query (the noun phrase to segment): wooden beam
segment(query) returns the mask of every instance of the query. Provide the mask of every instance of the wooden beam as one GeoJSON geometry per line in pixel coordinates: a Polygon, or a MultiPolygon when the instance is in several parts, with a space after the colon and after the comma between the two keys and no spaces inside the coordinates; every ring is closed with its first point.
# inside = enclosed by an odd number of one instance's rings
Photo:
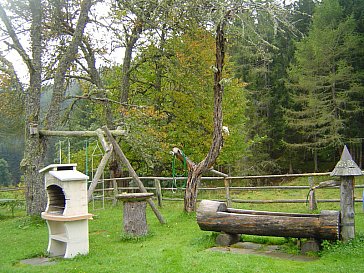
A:
{"type": "MultiPolygon", "coordinates": [[[[137,184],[141,192],[146,193],[147,193],[147,191],[142,182],[131,165],[129,161],[114,138],[113,137],[111,133],[106,126],[103,126],[102,128],[106,134],[110,142],[113,146],[115,153],[120,159],[123,163],[128,169],[130,175],[137,184]]],[[[155,205],[153,201],[149,198],[147,201],[150,206],[161,224],[165,224],[166,223],[163,217],[155,205]]]]}
{"type": "MultiPolygon", "coordinates": [[[[98,135],[96,131],[59,131],[43,130],[39,130],[39,135],[45,137],[50,137],[54,136],[63,137],[98,137],[98,135]]],[[[114,136],[124,136],[127,134],[125,130],[121,130],[117,129],[119,130],[110,130],[110,133],[114,136]]]]}
{"type": "Polygon", "coordinates": [[[97,185],[97,184],[103,173],[107,163],[111,156],[113,151],[113,145],[109,144],[106,140],[104,136],[103,132],[100,128],[95,131],[95,132],[98,137],[101,144],[105,152],[98,167],[91,183],[88,190],[88,201],[89,203],[92,199],[92,195],[97,185]]]}
{"type": "Polygon", "coordinates": [[[106,153],[104,154],[98,167],[91,183],[88,190],[88,201],[89,203],[92,199],[92,195],[97,185],[97,184],[103,173],[106,165],[108,161],[112,154],[113,150],[112,146],[110,144],[110,147],[106,153]]]}
{"type": "Polygon", "coordinates": [[[210,169],[209,170],[209,171],[217,175],[224,177],[225,178],[230,176],[226,174],[218,171],[212,168],[210,169]]]}
{"type": "Polygon", "coordinates": [[[105,152],[108,152],[111,148],[112,150],[112,145],[107,142],[107,140],[106,140],[102,130],[99,128],[95,131],[103,148],[105,152]]]}

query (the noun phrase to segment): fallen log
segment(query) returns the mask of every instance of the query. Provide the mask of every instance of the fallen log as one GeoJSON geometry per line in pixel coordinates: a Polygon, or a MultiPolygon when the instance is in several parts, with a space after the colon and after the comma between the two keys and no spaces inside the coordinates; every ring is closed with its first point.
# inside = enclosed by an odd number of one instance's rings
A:
{"type": "Polygon", "coordinates": [[[225,203],[207,200],[202,200],[197,211],[197,222],[201,230],[223,232],[230,234],[243,234],[269,236],[303,238],[313,238],[317,240],[338,240],[340,235],[340,211],[323,211],[319,214],[304,214],[294,213],[272,212],[256,211],[242,210],[227,208],[225,203]]]}

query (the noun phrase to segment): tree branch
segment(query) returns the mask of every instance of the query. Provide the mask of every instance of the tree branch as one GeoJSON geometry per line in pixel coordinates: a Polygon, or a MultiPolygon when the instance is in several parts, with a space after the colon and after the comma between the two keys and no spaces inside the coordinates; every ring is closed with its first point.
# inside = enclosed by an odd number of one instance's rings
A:
{"type": "Polygon", "coordinates": [[[147,107],[145,106],[136,105],[132,104],[122,103],[118,101],[113,100],[106,98],[94,97],[86,95],[87,96],[80,96],[74,95],[76,96],[67,96],[66,99],[87,99],[92,101],[96,101],[105,102],[116,104],[128,107],[137,108],[139,108],[142,109],[147,107]]]}
{"type": "Polygon", "coordinates": [[[0,53],[0,62],[1,62],[7,66],[7,68],[3,66],[0,66],[0,70],[10,76],[14,83],[16,88],[17,93],[19,93],[19,94],[24,92],[23,87],[16,73],[12,63],[8,60],[0,53]]]}
{"type": "Polygon", "coordinates": [[[16,50],[22,58],[29,70],[34,70],[33,64],[31,59],[21,44],[13,26],[3,7],[1,3],[0,4],[0,17],[4,24],[7,30],[9,35],[13,42],[13,44],[7,43],[6,44],[16,50]]]}
{"type": "Polygon", "coordinates": [[[66,73],[70,66],[73,61],[75,60],[77,53],[79,47],[82,42],[82,38],[88,19],[88,14],[92,4],[92,0],[83,0],[81,3],[80,13],[72,39],[68,46],[66,51],[62,56],[57,67],[54,79],[54,84],[52,100],[48,113],[46,117],[47,123],[51,128],[57,126],[57,122],[59,117],[60,110],[60,106],[63,99],[64,93],[64,85],[65,81],[66,73]]]}

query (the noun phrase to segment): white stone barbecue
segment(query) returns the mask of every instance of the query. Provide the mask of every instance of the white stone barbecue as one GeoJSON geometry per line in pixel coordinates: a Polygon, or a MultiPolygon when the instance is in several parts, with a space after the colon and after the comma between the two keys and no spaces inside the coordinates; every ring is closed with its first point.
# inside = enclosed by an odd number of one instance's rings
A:
{"type": "Polygon", "coordinates": [[[88,219],[92,218],[92,214],[88,214],[87,185],[88,176],[76,170],[76,164],[52,164],[39,171],[45,174],[45,186],[48,199],[46,211],[41,214],[42,218],[47,220],[49,234],[48,253],[52,256],[62,256],[65,258],[71,258],[79,254],[87,254],[89,250],[88,219]]]}

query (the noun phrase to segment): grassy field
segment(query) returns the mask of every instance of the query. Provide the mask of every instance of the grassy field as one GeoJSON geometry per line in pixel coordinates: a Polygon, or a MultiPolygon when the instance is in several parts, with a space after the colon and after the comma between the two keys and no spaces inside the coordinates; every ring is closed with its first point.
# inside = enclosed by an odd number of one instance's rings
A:
{"type": "MultiPolygon", "coordinates": [[[[356,239],[348,244],[336,243],[330,244],[326,243],[317,260],[306,262],[301,262],[263,256],[213,252],[206,250],[214,245],[216,233],[201,231],[198,226],[194,214],[188,215],[182,212],[183,202],[164,202],[164,207],[160,210],[168,223],[162,226],[148,207],[147,216],[150,234],[144,238],[134,239],[127,238],[121,231],[122,223],[122,213],[121,204],[115,207],[107,203],[105,209],[90,210],[95,216],[89,223],[90,253],[85,256],[78,256],[73,259],[55,259],[56,264],[43,266],[23,265],[20,261],[28,258],[46,256],[46,249],[48,241],[48,232],[46,224],[42,219],[24,216],[24,212],[17,208],[14,218],[6,208],[0,208],[0,272],[150,272],[347,272],[363,272],[364,252],[364,216],[361,203],[356,203],[356,239]]],[[[303,204],[284,204],[254,205],[234,204],[234,207],[275,211],[308,212],[307,206],[303,204]]],[[[282,238],[269,238],[254,236],[242,237],[251,241],[283,244],[282,248],[290,252],[296,252],[295,244],[282,238]]],[[[268,199],[281,198],[276,195],[293,195],[293,192],[270,191],[269,193],[253,192],[248,192],[244,198],[249,197],[253,199],[264,197],[268,199]]],[[[326,209],[338,209],[339,204],[319,204],[319,210],[326,209]]],[[[323,195],[333,195],[333,191],[329,191],[323,195]]],[[[332,197],[339,198],[336,191],[332,197]]]]}

